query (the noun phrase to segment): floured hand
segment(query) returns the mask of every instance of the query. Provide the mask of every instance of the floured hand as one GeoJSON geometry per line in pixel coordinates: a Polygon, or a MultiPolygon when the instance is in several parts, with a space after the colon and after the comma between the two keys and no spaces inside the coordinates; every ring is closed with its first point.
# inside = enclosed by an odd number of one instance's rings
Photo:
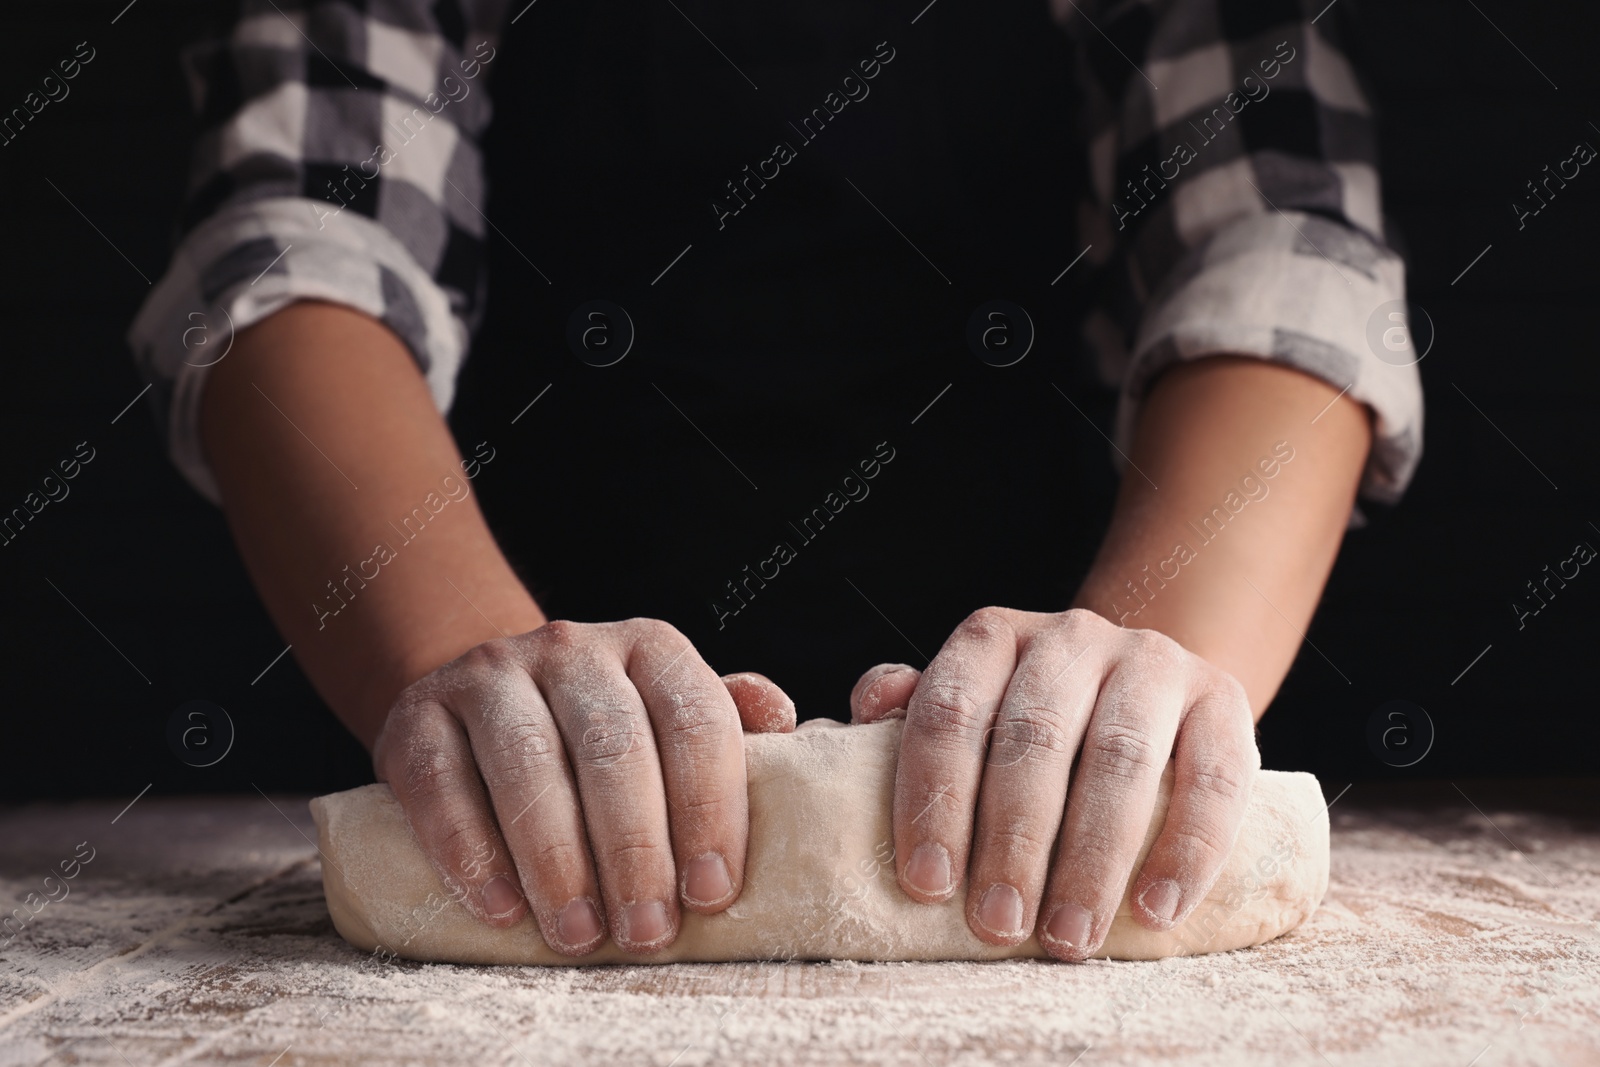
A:
{"type": "Polygon", "coordinates": [[[742,730],[781,732],[794,729],[794,705],[774,684],[757,674],[718,677],[680,632],[657,619],[596,624],[553,621],[525,634],[487,641],[407,687],[396,700],[372,749],[377,778],[389,783],[423,849],[446,887],[479,920],[497,928],[515,925],[531,909],[545,941],[559,953],[588,955],[610,938],[631,953],[665,948],[678,934],[681,907],[708,914],[723,910],[739,898],[749,829],[742,730]]]}
{"type": "Polygon", "coordinates": [[[1080,960],[1093,955],[1106,938],[1152,817],[1161,776],[1171,756],[1175,772],[1170,811],[1132,887],[1135,918],[1150,930],[1167,931],[1183,921],[1210,889],[1238,834],[1259,759],[1248,700],[1238,680],[1154,630],[1125,629],[1088,610],[1077,609],[1051,614],[987,607],[966,618],[923,672],[902,664],[884,664],[865,672],[850,696],[854,722],[905,715],[894,801],[894,844],[900,886],[914,900],[935,904],[951,898],[967,875],[966,920],[976,936],[994,945],[1015,945],[1036,934],[1043,949],[1059,959],[1080,960]]]}

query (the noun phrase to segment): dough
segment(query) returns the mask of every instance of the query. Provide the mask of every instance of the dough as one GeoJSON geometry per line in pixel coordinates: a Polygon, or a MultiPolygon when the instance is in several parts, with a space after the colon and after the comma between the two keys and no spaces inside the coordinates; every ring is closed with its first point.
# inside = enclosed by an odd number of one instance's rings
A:
{"type": "MultiPolygon", "coordinates": [[[[899,888],[894,871],[890,814],[901,719],[864,726],[812,721],[791,734],[746,734],[750,830],[745,887],[735,905],[714,916],[684,912],[677,941],[648,957],[626,954],[610,942],[577,961],[547,948],[531,915],[512,928],[490,929],[452,901],[422,851],[388,785],[371,785],[310,801],[318,827],[327,905],[338,932],[357,948],[419,960],[485,964],[544,964],[811,959],[898,960],[976,960],[1045,955],[1035,938],[1010,948],[987,945],[970,932],[965,919],[965,882],[944,905],[914,904],[899,888]]],[[[1292,930],[1312,914],[1327,890],[1329,866],[1328,821],[1320,786],[1309,773],[1258,772],[1243,827],[1214,889],[1181,927],[1159,934],[1135,923],[1126,894],[1099,956],[1118,959],[1149,959],[1254,946],[1292,930]]],[[[1169,766],[1140,857],[1141,863],[1164,819],[1172,780],[1169,766]]]]}

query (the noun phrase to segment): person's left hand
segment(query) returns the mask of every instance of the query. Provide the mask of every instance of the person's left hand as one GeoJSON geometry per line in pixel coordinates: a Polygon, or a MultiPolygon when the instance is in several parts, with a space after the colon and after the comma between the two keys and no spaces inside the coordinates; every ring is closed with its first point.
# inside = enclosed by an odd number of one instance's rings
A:
{"type": "Polygon", "coordinates": [[[1051,614],[987,607],[966,618],[923,672],[899,663],[868,669],[851,692],[853,723],[905,715],[894,800],[894,844],[899,884],[912,899],[929,904],[948,900],[967,876],[966,915],[973,933],[992,945],[1018,945],[1036,930],[1041,946],[1055,958],[1078,961],[1096,953],[1109,931],[1152,817],[1160,776],[1173,755],[1176,777],[1166,820],[1132,887],[1136,919],[1151,930],[1172,929],[1203,899],[1235,841],[1259,758],[1246,691],[1234,677],[1154,630],[1125,629],[1084,608],[1051,614]]]}

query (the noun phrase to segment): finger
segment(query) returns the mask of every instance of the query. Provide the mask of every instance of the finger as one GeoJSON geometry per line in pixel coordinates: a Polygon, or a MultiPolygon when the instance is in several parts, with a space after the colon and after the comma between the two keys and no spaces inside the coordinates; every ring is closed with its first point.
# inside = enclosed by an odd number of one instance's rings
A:
{"type": "Polygon", "coordinates": [[[751,733],[791,733],[796,725],[796,711],[794,703],[782,689],[762,674],[751,672],[741,672],[723,676],[722,680],[735,704],[744,730],[751,733]]]}
{"type": "Polygon", "coordinates": [[[462,725],[438,700],[424,699],[392,710],[374,749],[374,766],[379,779],[389,783],[419,843],[453,898],[457,899],[476,917],[494,927],[510,926],[521,919],[526,909],[516,870],[496,825],[462,725]]]}
{"type": "Polygon", "coordinates": [[[522,662],[501,662],[487,683],[459,690],[445,699],[467,728],[472,750],[525,895],[548,945],[564,954],[581,957],[597,949],[605,938],[598,879],[590,853],[575,782],[553,716],[522,662]]]}
{"type": "Polygon", "coordinates": [[[873,722],[888,718],[902,717],[921,676],[919,671],[907,664],[880,664],[864,673],[853,688],[850,698],[851,722],[857,724],[873,722]]]}
{"type": "Polygon", "coordinates": [[[1079,961],[1093,954],[1104,940],[1123,895],[1152,816],[1161,774],[1166,765],[1186,695],[1183,664],[1176,647],[1148,630],[1134,633],[1150,633],[1142,650],[1114,667],[1101,688],[1081,748],[1077,778],[1069,790],[1067,810],[1041,912],[1040,943],[1053,957],[1079,961]]]}
{"type": "Polygon", "coordinates": [[[647,708],[659,751],[682,903],[692,910],[708,914],[723,910],[736,899],[741,889],[748,832],[748,791],[740,720],[729,691],[684,636],[668,624],[654,620],[638,620],[627,671],[647,708]]]}
{"type": "Polygon", "coordinates": [[[1254,739],[1251,711],[1243,688],[1229,676],[1226,683],[1205,687],[1180,725],[1174,757],[1174,779],[1169,807],[1161,830],[1136,879],[1133,891],[1136,918],[1151,929],[1168,930],[1184,920],[1210,889],[1235,844],[1260,758],[1254,739]]]}
{"type": "Polygon", "coordinates": [[[950,898],[966,869],[985,740],[1016,663],[1018,636],[1005,609],[981,609],[962,622],[923,673],[908,706],[896,779],[894,807],[894,834],[900,884],[913,899],[930,904],[950,898]]]}
{"type": "Polygon", "coordinates": [[[534,678],[556,721],[576,779],[589,843],[600,881],[604,911],[612,938],[628,952],[650,952],[668,945],[676,936],[679,917],[674,869],[659,758],[640,696],[626,675],[618,647],[596,637],[594,628],[555,620],[536,632],[540,670],[534,678]]]}
{"type": "Polygon", "coordinates": [[[1100,685],[1101,659],[1091,655],[1092,637],[1082,626],[1070,624],[1039,633],[1026,640],[990,735],[982,772],[966,907],[969,926],[979,938],[994,944],[1015,945],[1026,939],[1034,927],[1065,805],[1040,799],[1066,797],[1071,762],[1089,720],[1100,685]]]}

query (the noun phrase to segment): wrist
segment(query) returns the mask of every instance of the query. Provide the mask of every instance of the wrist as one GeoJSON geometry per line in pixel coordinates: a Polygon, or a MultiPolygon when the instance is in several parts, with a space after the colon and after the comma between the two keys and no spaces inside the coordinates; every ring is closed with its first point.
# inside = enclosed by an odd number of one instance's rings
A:
{"type": "Polygon", "coordinates": [[[360,691],[354,694],[348,714],[340,716],[369,750],[400,693],[407,687],[484,642],[520,634],[539,628],[548,620],[533,598],[514,579],[509,586],[471,590],[469,604],[465,590],[459,598],[461,610],[452,616],[439,619],[436,625],[423,627],[414,624],[400,628],[399,639],[374,652],[369,669],[364,671],[360,691]]]}

